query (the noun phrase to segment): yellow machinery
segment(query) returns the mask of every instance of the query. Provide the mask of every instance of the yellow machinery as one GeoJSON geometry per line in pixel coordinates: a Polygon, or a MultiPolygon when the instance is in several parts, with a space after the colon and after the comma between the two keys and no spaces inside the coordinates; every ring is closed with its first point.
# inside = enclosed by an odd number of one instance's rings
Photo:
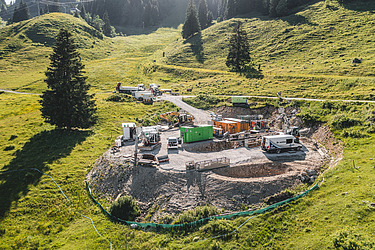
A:
{"type": "Polygon", "coordinates": [[[183,124],[193,123],[193,116],[190,115],[185,113],[180,113],[176,111],[170,111],[172,112],[167,112],[159,115],[160,120],[163,121],[164,121],[170,125],[174,125],[183,124]]]}

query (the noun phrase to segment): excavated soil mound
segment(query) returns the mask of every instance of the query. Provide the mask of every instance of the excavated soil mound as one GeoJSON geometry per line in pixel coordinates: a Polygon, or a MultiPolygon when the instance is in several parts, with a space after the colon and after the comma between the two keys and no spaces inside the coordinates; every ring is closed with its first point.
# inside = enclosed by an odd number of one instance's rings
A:
{"type": "Polygon", "coordinates": [[[217,169],[213,171],[215,173],[219,175],[235,178],[249,178],[266,177],[280,175],[285,173],[288,171],[288,167],[286,164],[280,163],[264,163],[266,164],[247,165],[243,165],[231,167],[217,169]]]}

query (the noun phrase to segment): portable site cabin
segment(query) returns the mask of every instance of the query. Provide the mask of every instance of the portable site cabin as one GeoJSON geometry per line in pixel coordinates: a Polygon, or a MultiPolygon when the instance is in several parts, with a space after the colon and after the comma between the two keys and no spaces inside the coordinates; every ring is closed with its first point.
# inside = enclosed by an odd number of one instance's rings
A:
{"type": "Polygon", "coordinates": [[[122,141],[132,140],[134,139],[134,135],[136,127],[135,123],[122,123],[123,133],[122,141]]]}
{"type": "Polygon", "coordinates": [[[261,148],[264,150],[268,152],[274,152],[279,153],[283,151],[296,150],[302,150],[302,144],[300,144],[298,138],[295,137],[291,135],[273,135],[269,136],[264,136],[262,137],[261,148]]]}
{"type": "Polygon", "coordinates": [[[245,120],[233,118],[224,118],[224,120],[236,122],[238,125],[239,123],[240,128],[240,132],[244,131],[248,131],[249,129],[249,123],[245,120]]]}
{"type": "Polygon", "coordinates": [[[241,132],[241,124],[238,122],[226,120],[216,121],[217,120],[212,120],[212,125],[217,128],[221,128],[223,130],[222,132],[223,134],[227,132],[228,132],[231,134],[233,134],[241,132]]]}
{"type": "Polygon", "coordinates": [[[152,101],[153,99],[153,95],[151,91],[138,91],[134,92],[134,97],[139,101],[152,101]]]}
{"type": "Polygon", "coordinates": [[[247,97],[241,96],[232,96],[231,99],[233,105],[247,105],[247,97]]]}
{"type": "Polygon", "coordinates": [[[268,125],[268,120],[264,119],[263,120],[263,115],[238,115],[237,118],[240,119],[245,120],[248,122],[251,129],[262,130],[260,129],[265,129],[269,128],[268,125]]]}
{"type": "Polygon", "coordinates": [[[186,143],[201,141],[206,140],[213,139],[213,126],[209,125],[205,125],[203,126],[198,126],[194,127],[186,126],[180,127],[180,137],[184,138],[183,139],[183,142],[186,143]]]}

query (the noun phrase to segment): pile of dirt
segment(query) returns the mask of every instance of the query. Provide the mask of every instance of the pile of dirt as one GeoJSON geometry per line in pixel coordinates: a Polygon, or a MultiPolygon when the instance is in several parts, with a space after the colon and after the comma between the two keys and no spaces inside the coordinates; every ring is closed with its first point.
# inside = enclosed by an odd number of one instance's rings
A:
{"type": "Polygon", "coordinates": [[[226,168],[222,168],[213,170],[213,172],[219,175],[235,178],[250,178],[263,177],[267,177],[284,174],[289,170],[287,169],[293,169],[288,164],[277,162],[267,162],[269,163],[249,164],[243,165],[239,165],[234,167],[226,168]]]}
{"type": "Polygon", "coordinates": [[[277,110],[274,106],[270,106],[266,106],[258,109],[253,109],[241,107],[233,107],[223,106],[214,108],[212,111],[217,114],[222,115],[222,117],[227,118],[235,118],[239,115],[263,115],[264,119],[268,119],[277,110]]]}

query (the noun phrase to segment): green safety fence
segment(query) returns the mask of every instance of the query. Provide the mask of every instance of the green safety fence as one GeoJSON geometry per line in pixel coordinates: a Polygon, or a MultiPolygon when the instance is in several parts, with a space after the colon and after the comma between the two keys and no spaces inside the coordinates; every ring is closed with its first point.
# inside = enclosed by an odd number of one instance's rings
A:
{"type": "Polygon", "coordinates": [[[296,196],[277,203],[271,205],[267,207],[261,209],[249,211],[245,211],[224,215],[211,216],[193,222],[181,224],[168,224],[146,223],[135,222],[123,220],[112,215],[105,209],[103,207],[93,196],[91,189],[87,181],[86,182],[86,186],[91,197],[95,204],[99,206],[102,211],[111,219],[114,221],[126,224],[126,225],[130,225],[134,224],[140,227],[146,228],[167,229],[187,229],[194,228],[198,227],[207,223],[211,220],[226,219],[230,219],[234,217],[243,216],[255,215],[265,213],[269,211],[273,210],[281,206],[289,203],[303,197],[312,191],[319,187],[318,183],[306,191],[296,196]]]}

